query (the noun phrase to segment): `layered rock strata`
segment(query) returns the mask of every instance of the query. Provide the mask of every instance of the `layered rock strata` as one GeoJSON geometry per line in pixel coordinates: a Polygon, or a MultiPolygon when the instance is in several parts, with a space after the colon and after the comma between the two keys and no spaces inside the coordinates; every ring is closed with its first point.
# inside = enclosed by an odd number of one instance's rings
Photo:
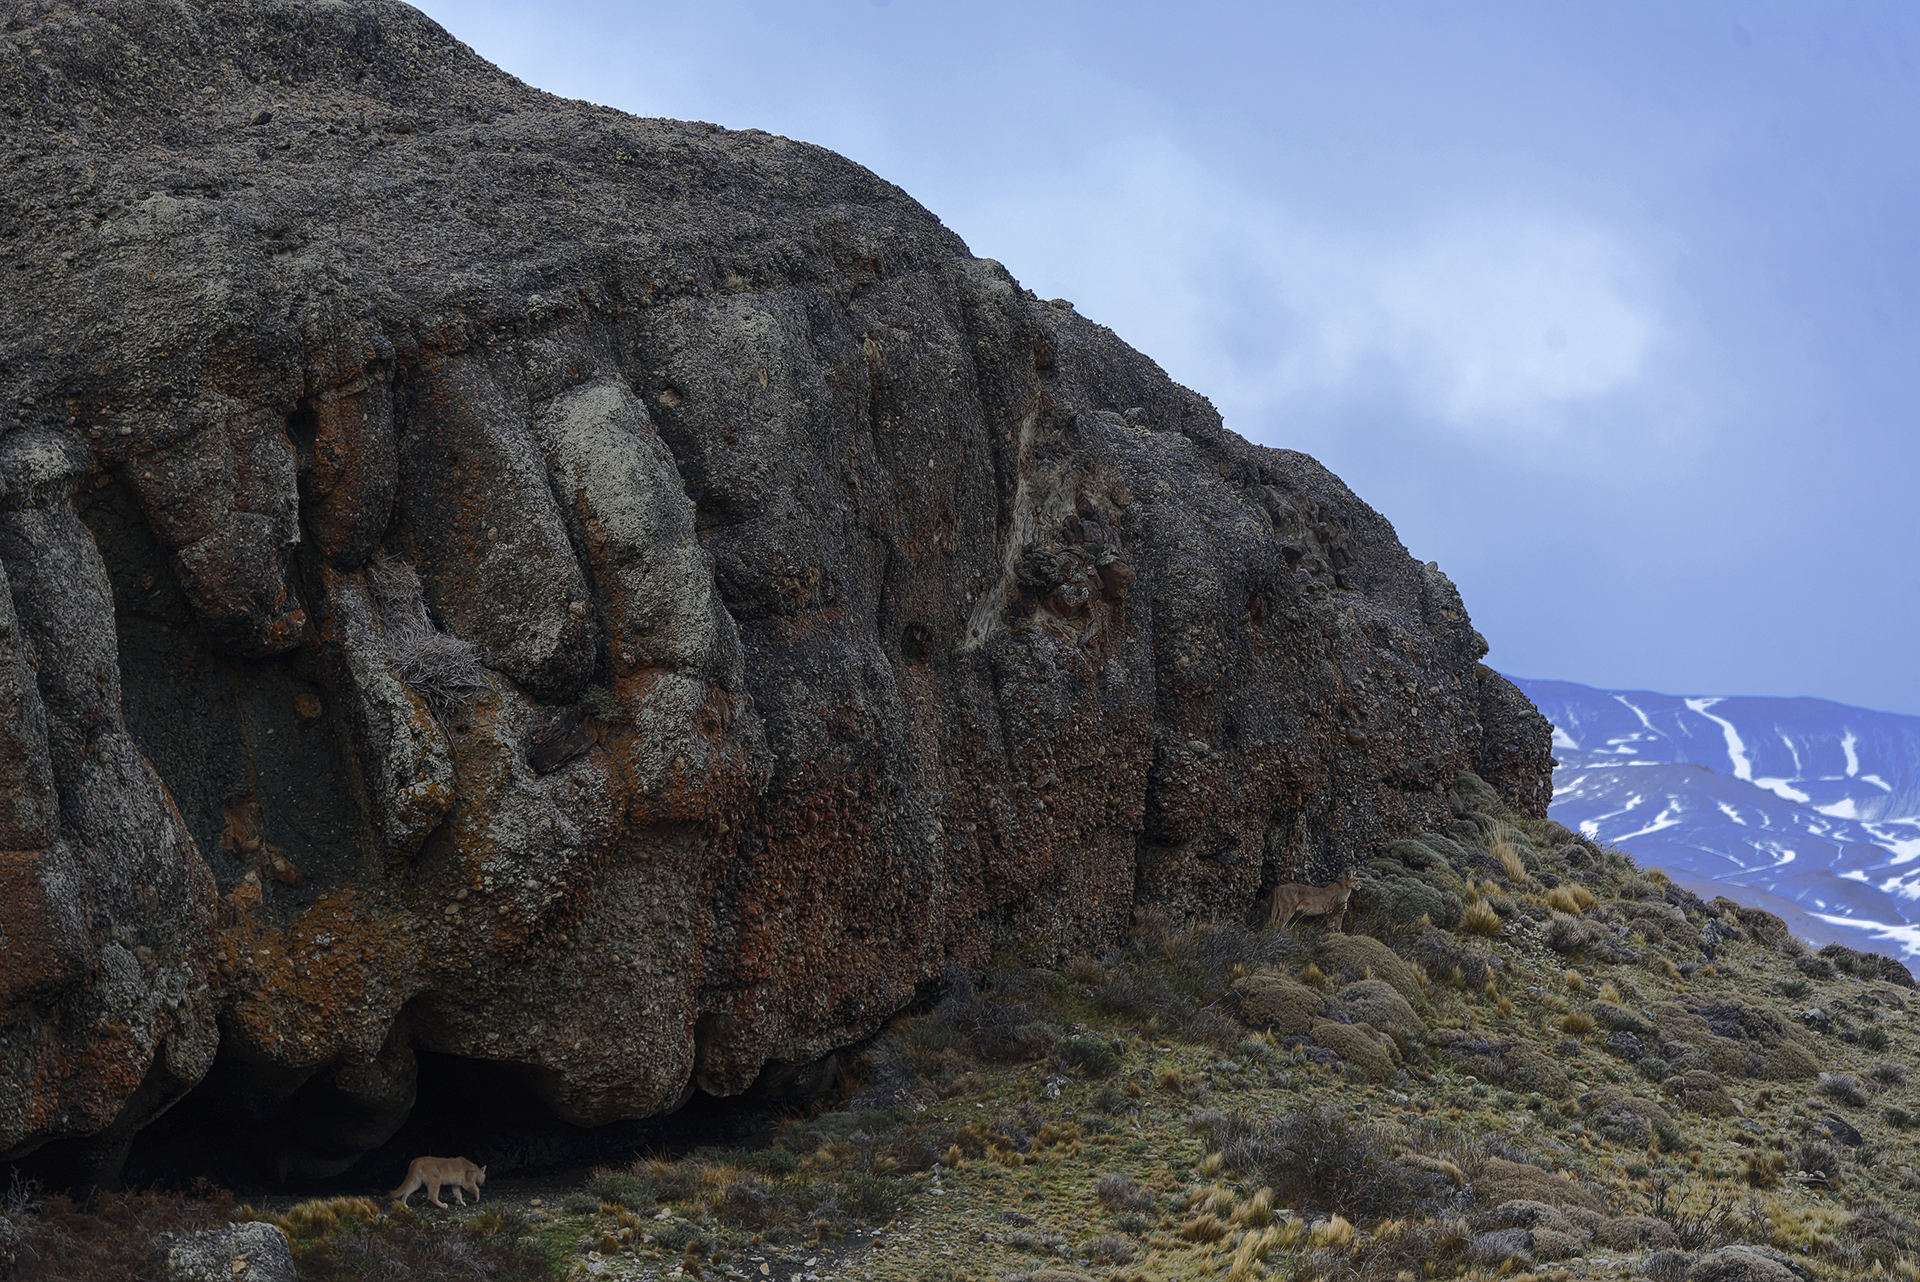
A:
{"type": "Polygon", "coordinates": [[[1058,957],[1114,941],[1138,905],[1241,915],[1277,880],[1327,881],[1397,836],[1450,823],[1445,787],[1477,768],[1518,808],[1545,813],[1547,727],[1496,673],[1453,585],[1312,458],[1240,440],[1205,401],[1066,304],[1039,301],[897,189],[837,155],[763,133],[633,117],[536,92],[487,65],[413,9],[390,2],[278,3],[11,7],[0,43],[0,821],[0,1161],[29,1155],[109,1175],[133,1133],[211,1071],[234,1135],[271,1134],[270,1170],[287,1178],[339,1171],[390,1134],[411,1107],[419,1049],[513,1066],[562,1119],[603,1123],[767,1085],[870,1032],[952,963],[979,965],[1000,942],[1058,957]]]}

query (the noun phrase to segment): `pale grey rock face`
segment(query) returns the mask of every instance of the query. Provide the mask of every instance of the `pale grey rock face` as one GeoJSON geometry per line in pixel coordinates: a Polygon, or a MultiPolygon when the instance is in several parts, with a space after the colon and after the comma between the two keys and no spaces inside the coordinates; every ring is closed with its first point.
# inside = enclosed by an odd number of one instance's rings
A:
{"type": "Polygon", "coordinates": [[[23,960],[0,981],[0,1157],[110,1175],[131,1136],[211,1069],[233,1109],[210,1127],[281,1174],[327,1172],[390,1135],[414,1099],[420,1051],[513,1065],[558,1115],[585,1124],[661,1113],[689,1097],[824,1076],[804,1067],[873,1030],[926,983],[1012,939],[1062,956],[1116,939],[1139,904],[1238,917],[1276,881],[1328,881],[1398,836],[1450,828],[1449,785],[1473,768],[1522,809],[1544,809],[1548,729],[1481,659],[1486,649],[1446,575],[1409,557],[1387,522],[1308,456],[1252,446],[1110,330],[1035,298],[891,185],[831,153],[759,132],[627,117],[520,86],[399,3],[94,5],[16,16],[0,34],[0,273],[0,768],[0,926],[23,960]]]}

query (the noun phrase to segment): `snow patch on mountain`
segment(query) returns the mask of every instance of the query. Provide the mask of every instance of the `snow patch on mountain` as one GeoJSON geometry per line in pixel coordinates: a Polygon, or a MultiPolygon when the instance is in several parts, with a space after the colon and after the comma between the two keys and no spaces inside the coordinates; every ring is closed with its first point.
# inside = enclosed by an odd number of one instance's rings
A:
{"type": "Polygon", "coordinates": [[[1668,695],[1649,692],[1600,690],[1570,682],[1511,678],[1553,724],[1556,760],[1553,818],[1669,872],[1701,893],[1719,891],[1787,913],[1795,931],[1811,939],[1920,958],[1920,718],[1860,709],[1814,699],[1668,695]]]}

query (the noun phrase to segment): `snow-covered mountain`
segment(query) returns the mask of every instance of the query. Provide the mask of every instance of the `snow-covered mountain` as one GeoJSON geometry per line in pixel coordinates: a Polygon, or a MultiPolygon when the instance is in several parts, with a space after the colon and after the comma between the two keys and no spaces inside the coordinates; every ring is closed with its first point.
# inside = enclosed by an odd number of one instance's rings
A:
{"type": "Polygon", "coordinates": [[[1702,894],[1725,893],[1780,913],[1804,938],[1920,958],[1920,718],[1877,712],[1811,699],[1681,696],[1596,689],[1568,682],[1512,678],[1555,726],[1554,818],[1655,865],[1702,894]]]}

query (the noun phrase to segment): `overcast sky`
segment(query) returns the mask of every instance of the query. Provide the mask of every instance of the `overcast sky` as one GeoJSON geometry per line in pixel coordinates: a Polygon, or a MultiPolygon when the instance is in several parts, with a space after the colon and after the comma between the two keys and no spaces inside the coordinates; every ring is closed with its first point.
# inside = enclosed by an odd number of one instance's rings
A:
{"type": "Polygon", "coordinates": [[[424,9],[485,57],[540,88],[634,112],[760,128],[837,149],[899,185],[1042,297],[1065,297],[1208,397],[1243,436],[1315,454],[1393,522],[1411,553],[1450,572],[1504,672],[1674,693],[1808,695],[1920,715],[1920,517],[1914,495],[1920,446],[1920,5],[1515,0],[1224,4],[747,0],[673,4],[427,0],[424,9]]]}

